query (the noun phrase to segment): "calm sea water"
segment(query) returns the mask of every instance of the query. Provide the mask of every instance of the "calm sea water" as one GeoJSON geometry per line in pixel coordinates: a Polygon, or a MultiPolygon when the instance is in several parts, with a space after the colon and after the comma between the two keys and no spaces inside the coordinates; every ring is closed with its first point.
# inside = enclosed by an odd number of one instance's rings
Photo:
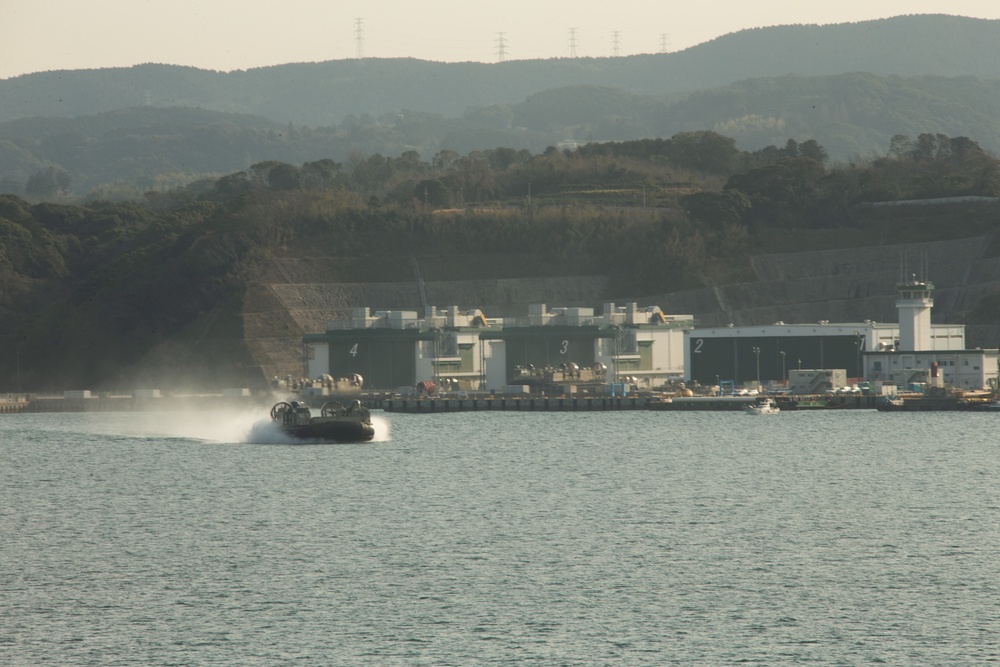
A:
{"type": "Polygon", "coordinates": [[[363,445],[246,445],[252,417],[224,413],[0,415],[0,665],[782,665],[980,665],[1000,661],[1000,466],[996,414],[888,414],[854,411],[761,417],[715,413],[378,415],[379,441],[363,445]]]}

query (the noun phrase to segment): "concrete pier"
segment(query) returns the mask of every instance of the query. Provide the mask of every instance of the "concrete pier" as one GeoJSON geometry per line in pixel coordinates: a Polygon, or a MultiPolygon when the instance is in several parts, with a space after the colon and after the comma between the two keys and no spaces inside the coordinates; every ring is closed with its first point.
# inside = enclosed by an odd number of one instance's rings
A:
{"type": "Polygon", "coordinates": [[[381,408],[388,412],[413,413],[428,413],[478,411],[603,411],[642,410],[648,409],[648,399],[637,397],[614,397],[610,396],[590,397],[517,397],[455,398],[391,398],[381,401],[381,408]]]}
{"type": "MultiPolygon", "coordinates": [[[[747,405],[756,402],[756,397],[724,396],[676,397],[669,400],[652,397],[629,396],[543,397],[523,396],[511,397],[493,396],[495,397],[461,398],[446,397],[400,398],[389,397],[378,400],[367,400],[369,407],[390,412],[418,414],[478,411],[535,411],[570,412],[639,410],[662,411],[741,411],[747,405]]],[[[775,400],[782,410],[876,409],[876,397],[859,395],[806,396],[780,396],[775,400]]]]}

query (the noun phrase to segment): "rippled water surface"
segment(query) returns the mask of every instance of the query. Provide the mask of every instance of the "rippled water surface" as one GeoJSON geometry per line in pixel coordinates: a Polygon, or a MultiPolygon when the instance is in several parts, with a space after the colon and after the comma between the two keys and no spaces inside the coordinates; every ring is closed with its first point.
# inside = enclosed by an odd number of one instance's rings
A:
{"type": "Polygon", "coordinates": [[[225,414],[0,415],[0,665],[646,665],[808,664],[823,665],[977,665],[1000,661],[1000,472],[997,431],[1000,414],[886,414],[852,411],[760,417],[718,413],[659,413],[379,415],[379,441],[362,445],[245,445],[252,418],[225,414]]]}

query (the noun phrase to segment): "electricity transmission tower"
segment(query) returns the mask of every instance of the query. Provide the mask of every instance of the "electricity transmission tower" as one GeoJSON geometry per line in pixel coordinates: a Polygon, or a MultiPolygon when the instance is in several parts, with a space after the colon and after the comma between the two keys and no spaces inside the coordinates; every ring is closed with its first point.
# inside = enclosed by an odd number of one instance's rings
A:
{"type": "Polygon", "coordinates": [[[612,47],[613,57],[619,57],[621,44],[620,43],[620,32],[616,30],[612,34],[612,47]]]}
{"type": "Polygon", "coordinates": [[[506,56],[506,49],[505,32],[498,32],[497,45],[497,51],[498,61],[503,62],[506,56]]]}
{"type": "Polygon", "coordinates": [[[669,41],[667,33],[661,33],[660,38],[660,54],[669,53],[669,41]]]}
{"type": "Polygon", "coordinates": [[[356,50],[356,59],[364,59],[364,35],[363,18],[356,18],[355,21],[354,38],[356,50]]]}
{"type": "Polygon", "coordinates": [[[577,58],[577,28],[570,28],[569,40],[570,54],[570,58],[577,58]]]}

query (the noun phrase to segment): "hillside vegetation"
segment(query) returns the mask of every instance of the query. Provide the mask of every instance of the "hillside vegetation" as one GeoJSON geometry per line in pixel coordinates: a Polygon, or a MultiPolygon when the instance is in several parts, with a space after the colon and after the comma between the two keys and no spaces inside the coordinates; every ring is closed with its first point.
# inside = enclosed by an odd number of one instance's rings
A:
{"type": "Polygon", "coordinates": [[[792,139],[821,143],[834,161],[885,155],[895,134],[973,136],[991,153],[1000,149],[1000,130],[993,119],[1000,115],[1000,83],[970,78],[908,78],[847,74],[825,77],[787,77],[748,80],[720,89],[702,91],[674,104],[594,86],[566,87],[539,93],[518,104],[468,109],[461,119],[414,112],[348,118],[339,125],[321,128],[279,124],[260,117],[212,112],[199,109],[138,107],[78,118],[34,118],[0,123],[0,191],[32,199],[49,198],[58,193],[70,198],[109,199],[134,198],[149,190],[166,190],[202,177],[221,175],[261,161],[280,161],[294,164],[329,159],[341,162],[413,151],[425,159],[447,150],[463,154],[503,146],[540,153],[549,145],[570,146],[661,137],[708,129],[733,138],[740,149],[754,151],[792,139]]]}
{"type": "MultiPolygon", "coordinates": [[[[605,299],[634,300],[702,284],[746,280],[753,253],[865,244],[912,226],[896,212],[881,214],[869,204],[875,201],[1000,194],[1000,164],[971,139],[941,135],[895,136],[888,157],[828,166],[825,149],[815,141],[787,143],[752,152],[738,150],[733,139],[711,132],[694,132],[657,140],[594,144],[575,150],[547,150],[538,154],[506,147],[463,155],[444,150],[425,162],[412,150],[395,158],[359,156],[345,164],[325,159],[296,165],[273,161],[257,163],[245,170],[162,192],[151,191],[139,202],[94,201],[83,205],[33,204],[11,195],[0,197],[0,315],[9,325],[0,332],[0,376],[14,378],[17,365],[22,386],[33,388],[169,386],[242,386],[263,382],[262,363],[244,342],[246,300],[276,269],[276,257],[322,258],[325,282],[412,281],[411,262],[419,264],[425,280],[593,275],[608,276],[605,299]]],[[[923,217],[919,230],[921,241],[991,234],[996,224],[996,204],[923,217]]],[[[270,336],[302,337],[293,323],[275,321],[270,336]]]]}

